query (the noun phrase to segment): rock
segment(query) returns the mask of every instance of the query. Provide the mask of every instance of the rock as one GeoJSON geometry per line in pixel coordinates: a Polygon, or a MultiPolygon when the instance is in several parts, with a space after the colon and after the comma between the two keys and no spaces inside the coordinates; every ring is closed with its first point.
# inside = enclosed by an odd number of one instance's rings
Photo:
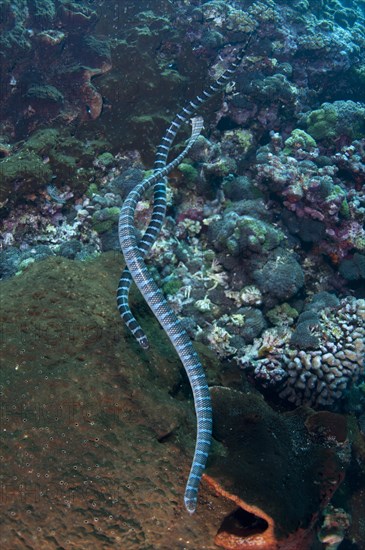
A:
{"type": "Polygon", "coordinates": [[[220,522],[215,539],[217,546],[232,550],[243,550],[254,548],[265,550],[308,550],[315,537],[314,528],[320,510],[326,505],[343,478],[349,459],[344,450],[348,448],[346,419],[341,415],[330,413],[315,413],[309,409],[300,408],[283,415],[276,413],[267,405],[262,397],[253,393],[245,394],[228,388],[216,387],[212,389],[214,437],[221,442],[221,449],[214,455],[204,479],[214,496],[210,502],[211,515],[216,514],[216,522],[220,516],[220,522]],[[331,447],[329,441],[335,442],[331,447]]]}

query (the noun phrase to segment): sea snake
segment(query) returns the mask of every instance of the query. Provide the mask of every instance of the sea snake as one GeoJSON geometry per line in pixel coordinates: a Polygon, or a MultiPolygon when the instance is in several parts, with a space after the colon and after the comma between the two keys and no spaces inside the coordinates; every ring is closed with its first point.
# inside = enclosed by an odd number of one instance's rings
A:
{"type": "MultiPolygon", "coordinates": [[[[200,106],[216,94],[230,79],[240,63],[244,55],[245,47],[237,56],[224,73],[213,83],[192,101],[189,102],[175,117],[171,123],[157,149],[154,167],[155,173],[166,166],[168,155],[177,133],[183,124],[189,121],[200,106]]],[[[166,209],[166,178],[159,180],[154,184],[153,207],[153,212],[148,227],[138,245],[141,253],[145,256],[157,239],[164,221],[166,209]]],[[[120,315],[127,326],[142,348],[148,349],[149,345],[147,337],[130,310],[128,297],[132,280],[133,280],[127,267],[122,271],[117,290],[117,305],[120,315]]]]}
{"type": "Polygon", "coordinates": [[[181,323],[166,301],[161,291],[150,275],[144,262],[144,256],[156,240],[164,220],[166,208],[166,185],[165,176],[178,165],[194,144],[202,129],[202,119],[192,118],[192,135],[184,151],[170,163],[166,165],[168,153],[178,130],[197,110],[206,101],[225,85],[235,71],[242,59],[244,52],[242,50],[235,60],[219,78],[177,114],[167,131],[157,150],[154,174],[139,184],[129,193],[122,207],[119,219],[119,240],[127,266],[121,276],[117,292],[118,308],[123,319],[142,347],[148,348],[148,339],[130,311],[128,303],[128,292],[133,279],[174,346],[186,370],[193,393],[197,424],[197,434],[194,456],[185,491],[184,500],[185,506],[189,513],[193,513],[196,507],[199,484],[208,458],[212,434],[212,412],[210,395],[203,368],[188,336],[181,323]],[[149,225],[142,239],[138,241],[134,223],[134,216],[137,203],[151,186],[154,186],[154,207],[149,225]]]}
{"type": "Polygon", "coordinates": [[[192,119],[192,135],[185,149],[169,164],[146,180],[137,185],[129,194],[122,207],[119,219],[119,240],[127,266],[132,277],[147,302],[167,334],[180,357],[187,373],[193,390],[194,400],[198,423],[196,448],[184,499],[187,510],[191,513],[195,512],[198,487],[201,476],[204,469],[211,441],[212,415],[209,390],[205,380],[205,376],[197,355],[188,336],[181,323],[166,301],[160,289],[151,277],[144,263],[143,253],[139,249],[134,224],[134,217],[136,205],[148,189],[177,166],[188,153],[202,130],[203,124],[202,118],[198,117],[192,119]]]}

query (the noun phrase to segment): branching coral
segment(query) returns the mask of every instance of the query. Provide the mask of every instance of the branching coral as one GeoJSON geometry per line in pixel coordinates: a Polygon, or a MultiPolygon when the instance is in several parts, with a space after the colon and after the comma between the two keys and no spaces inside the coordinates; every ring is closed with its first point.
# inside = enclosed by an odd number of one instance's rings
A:
{"type": "Polygon", "coordinates": [[[279,335],[276,328],[276,338],[273,337],[273,330],[269,329],[250,349],[238,362],[247,369],[252,370],[255,381],[261,386],[274,389],[280,397],[298,405],[304,404],[314,407],[327,407],[333,405],[344,396],[347,389],[365,373],[364,355],[365,351],[365,300],[350,298],[342,300],[338,306],[324,308],[320,312],[308,309],[300,316],[295,331],[291,332],[287,329],[284,335],[279,335]]]}

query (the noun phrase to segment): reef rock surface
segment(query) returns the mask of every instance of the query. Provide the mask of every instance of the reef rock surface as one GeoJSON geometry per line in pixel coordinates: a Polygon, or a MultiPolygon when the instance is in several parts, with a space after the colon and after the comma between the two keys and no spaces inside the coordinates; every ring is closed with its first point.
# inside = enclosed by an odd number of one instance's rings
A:
{"type": "MultiPolygon", "coordinates": [[[[232,500],[222,502],[208,482],[203,483],[196,515],[189,516],[183,506],[183,493],[194,445],[195,421],[186,379],[163,333],[155,323],[147,329],[154,347],[147,353],[140,350],[121,324],[115,305],[115,287],[121,263],[119,254],[107,253],[92,261],[79,262],[53,257],[32,265],[19,276],[3,282],[1,289],[2,304],[1,381],[2,407],[2,548],[35,547],[39,549],[67,547],[107,549],[116,546],[124,549],[182,549],[188,547],[213,550],[224,517],[232,514],[232,500]]],[[[258,447],[262,450],[273,435],[267,433],[268,427],[286,425],[285,436],[271,449],[280,456],[288,446],[292,465],[290,487],[295,486],[295,476],[303,477],[303,456],[299,457],[301,443],[309,453],[309,436],[302,437],[308,413],[285,421],[268,407],[260,396],[248,399],[254,410],[249,418],[240,392],[214,390],[216,437],[208,477],[231,493],[237,490],[238,500],[247,497],[242,480],[248,471],[251,477],[250,500],[257,489],[256,506],[263,508],[262,476],[274,476],[274,487],[285,473],[278,465],[265,471],[269,461],[252,461],[258,447]],[[238,466],[234,469],[228,465],[245,454],[252,469],[238,466]],[[236,409],[243,426],[231,438],[236,409]],[[256,447],[252,446],[254,426],[259,436],[256,447]],[[291,430],[298,422],[301,426],[294,437],[291,430]]],[[[334,442],[338,432],[331,431],[331,446],[323,435],[323,423],[317,421],[313,458],[306,468],[306,480],[311,479],[311,471],[323,475],[319,485],[315,483],[307,504],[294,520],[303,528],[313,527],[311,522],[340,481],[348,461],[346,429],[341,431],[339,443],[334,442]]],[[[144,324],[148,318],[146,310],[136,298],[132,302],[144,324]]],[[[211,380],[216,377],[215,366],[208,356],[202,356],[211,380]]],[[[283,494],[277,491],[278,510],[282,510],[283,494]]],[[[285,531],[284,514],[279,512],[280,528],[285,531]]],[[[265,512],[275,517],[275,502],[265,512]]],[[[227,541],[227,527],[218,542],[227,541]]],[[[295,529],[291,523],[287,528],[291,535],[295,529]]]]}

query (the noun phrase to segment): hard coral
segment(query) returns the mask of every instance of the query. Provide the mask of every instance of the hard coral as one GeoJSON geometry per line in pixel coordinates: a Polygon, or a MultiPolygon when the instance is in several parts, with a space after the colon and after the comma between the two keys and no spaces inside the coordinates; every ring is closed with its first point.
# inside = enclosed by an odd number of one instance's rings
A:
{"type": "Polygon", "coordinates": [[[268,189],[273,192],[275,197],[284,207],[281,216],[290,233],[299,237],[304,242],[313,243],[317,253],[324,253],[336,265],[349,254],[365,250],[365,234],[363,226],[365,219],[365,199],[363,194],[364,155],[362,151],[363,147],[361,141],[355,141],[352,147],[343,148],[341,153],[337,153],[331,157],[320,157],[318,148],[314,147],[315,142],[305,139],[306,133],[294,130],[283,146],[277,134],[273,134],[271,144],[258,150],[257,157],[258,182],[264,193],[268,189]]]}
{"type": "Polygon", "coordinates": [[[302,121],[307,127],[308,132],[313,138],[318,140],[323,139],[337,139],[342,136],[346,137],[351,141],[362,137],[365,129],[365,109],[362,104],[354,102],[350,101],[336,101],[332,103],[323,103],[319,109],[310,112],[302,117],[302,121]]]}
{"type": "Polygon", "coordinates": [[[241,215],[232,209],[227,209],[222,219],[212,223],[209,228],[209,237],[217,251],[228,250],[231,255],[236,256],[243,255],[247,256],[251,253],[258,253],[265,255],[271,250],[277,247],[284,238],[283,233],[271,224],[248,215],[241,215]]]}
{"type": "Polygon", "coordinates": [[[286,300],[292,297],[301,289],[304,284],[304,274],[300,265],[294,255],[284,249],[278,248],[261,267],[253,272],[253,277],[262,292],[267,295],[267,304],[270,305],[273,299],[276,298],[282,301],[286,300]]]}
{"type": "Polygon", "coordinates": [[[273,388],[278,395],[296,405],[307,405],[313,407],[332,407],[344,396],[349,387],[365,374],[364,354],[365,350],[365,300],[352,298],[342,299],[338,306],[326,308],[318,313],[307,311],[299,317],[299,321],[290,341],[286,339],[278,340],[275,345],[265,348],[265,358],[260,358],[260,352],[263,348],[263,341],[268,337],[264,334],[247,355],[237,360],[245,367],[253,370],[253,379],[264,388],[273,388]]]}

